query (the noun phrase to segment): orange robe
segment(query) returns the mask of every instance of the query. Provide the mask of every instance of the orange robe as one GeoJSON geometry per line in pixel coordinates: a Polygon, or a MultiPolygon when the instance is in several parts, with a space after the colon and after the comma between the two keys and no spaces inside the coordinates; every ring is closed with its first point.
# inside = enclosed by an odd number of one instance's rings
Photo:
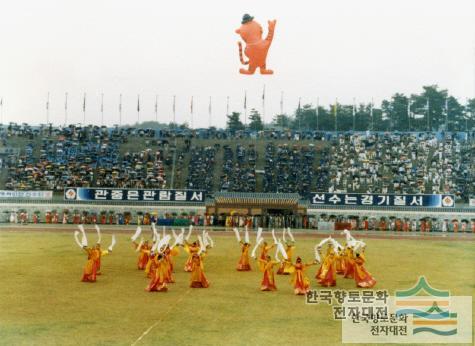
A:
{"type": "Polygon", "coordinates": [[[352,249],[350,248],[346,248],[345,251],[345,265],[344,278],[354,278],[354,263],[352,249]]]}
{"type": "Polygon", "coordinates": [[[293,252],[295,248],[295,246],[289,245],[287,245],[286,250],[287,257],[286,261],[282,261],[279,268],[277,272],[278,275],[289,275],[291,270],[290,262],[291,263],[292,262],[293,252]]]}
{"type": "Polygon", "coordinates": [[[327,287],[336,286],[336,275],[335,254],[332,248],[327,254],[322,264],[317,273],[316,278],[320,285],[327,287]]]}
{"type": "MultiPolygon", "coordinates": [[[[146,244],[142,244],[139,250],[140,253],[138,259],[137,266],[139,270],[145,270],[146,267],[149,259],[149,256],[150,246],[146,244]]],[[[138,244],[134,242],[133,244],[136,250],[138,246],[138,244]]]]}
{"type": "Polygon", "coordinates": [[[167,270],[168,270],[166,261],[164,257],[158,260],[158,255],[155,255],[152,259],[151,269],[153,271],[152,277],[149,284],[145,289],[147,291],[152,292],[154,291],[165,292],[168,290],[166,280],[167,270]]]}
{"type": "Polygon", "coordinates": [[[363,253],[362,252],[359,256],[355,256],[354,259],[354,277],[357,287],[368,288],[373,288],[376,283],[376,281],[368,271],[364,268],[365,258],[363,253]]]}
{"type": "Polygon", "coordinates": [[[259,269],[262,271],[264,271],[264,266],[265,268],[264,262],[260,261],[261,260],[266,261],[268,251],[272,249],[274,246],[275,245],[267,246],[263,244],[260,249],[261,249],[261,251],[259,259],[259,269]]]}
{"type": "Polygon", "coordinates": [[[203,252],[201,255],[197,255],[193,256],[192,261],[192,267],[190,283],[190,287],[193,288],[207,288],[209,287],[209,283],[204,273],[204,265],[203,260],[205,255],[203,252]]]}
{"type": "Polygon", "coordinates": [[[336,255],[335,266],[336,264],[336,273],[342,275],[345,273],[345,260],[346,262],[345,253],[343,252],[341,252],[336,255]]]}
{"type": "Polygon", "coordinates": [[[199,246],[194,246],[185,242],[184,248],[188,255],[187,261],[185,262],[184,271],[187,272],[191,272],[192,270],[192,260],[193,254],[197,253],[199,250],[199,246]]]}
{"type": "Polygon", "coordinates": [[[96,253],[94,257],[96,258],[95,262],[96,266],[96,275],[101,275],[100,268],[101,270],[101,257],[108,254],[109,252],[108,250],[104,250],[104,251],[99,248],[100,249],[94,248],[93,247],[93,251],[97,252],[96,253]]]}
{"type": "Polygon", "coordinates": [[[88,259],[84,268],[83,275],[81,281],[86,282],[94,282],[96,281],[97,269],[98,252],[94,249],[85,247],[84,249],[87,253],[88,255],[88,259]]]}
{"type": "Polygon", "coordinates": [[[274,276],[274,266],[278,264],[280,262],[274,261],[270,261],[259,259],[260,267],[262,266],[263,268],[261,271],[264,273],[262,282],[261,283],[261,291],[273,291],[277,290],[275,283],[274,276]]]}
{"type": "Polygon", "coordinates": [[[310,281],[305,274],[305,269],[310,266],[314,263],[307,264],[299,263],[294,264],[289,264],[293,272],[293,276],[291,282],[294,288],[294,294],[299,295],[305,295],[309,291],[310,285],[310,281]]]}
{"type": "Polygon", "coordinates": [[[179,254],[179,250],[176,245],[175,247],[171,249],[167,249],[165,253],[165,258],[167,265],[167,274],[166,279],[167,283],[174,283],[175,281],[173,275],[173,269],[174,265],[173,261],[173,257],[178,255],[179,254]]]}
{"type": "Polygon", "coordinates": [[[240,259],[237,265],[237,270],[240,271],[250,271],[251,267],[249,261],[249,252],[250,244],[245,244],[241,242],[241,251],[242,251],[240,259]]]}

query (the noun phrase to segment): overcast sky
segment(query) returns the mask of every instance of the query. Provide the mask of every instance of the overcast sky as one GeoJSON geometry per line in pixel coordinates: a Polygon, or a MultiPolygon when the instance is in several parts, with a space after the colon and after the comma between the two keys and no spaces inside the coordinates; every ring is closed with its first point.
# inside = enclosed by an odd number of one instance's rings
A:
{"type": "Polygon", "coordinates": [[[53,0],[15,0],[2,3],[0,10],[0,96],[3,100],[3,121],[38,123],[46,121],[45,99],[50,91],[50,120],[58,125],[64,123],[64,93],[68,92],[68,122],[82,122],[82,94],[87,93],[86,122],[101,124],[100,95],[104,92],[104,119],[106,124],[118,123],[118,94],[123,93],[123,124],[137,121],[137,94],[141,99],[140,120],[154,120],[155,95],[159,95],[158,119],[163,122],[172,121],[172,99],[176,95],[176,121],[190,121],[190,98],[194,95],[195,104],[194,127],[208,126],[208,98],[212,96],[212,125],[223,126],[225,122],[226,96],[230,96],[230,109],[242,112],[245,89],[248,95],[248,108],[254,107],[261,111],[262,87],[266,84],[266,121],[280,110],[280,92],[284,91],[284,110],[289,112],[296,108],[300,96],[303,103],[327,105],[337,98],[339,102],[369,102],[373,96],[376,103],[396,92],[413,93],[420,92],[422,85],[438,84],[463,101],[475,95],[475,0],[397,0],[230,1],[205,0],[195,1],[156,1],[85,0],[79,1],[53,0]],[[251,13],[263,26],[267,35],[267,19],[277,19],[275,36],[268,58],[268,67],[275,71],[274,76],[243,76],[238,73],[240,67],[235,29],[239,27],[243,13],[251,13]]]}

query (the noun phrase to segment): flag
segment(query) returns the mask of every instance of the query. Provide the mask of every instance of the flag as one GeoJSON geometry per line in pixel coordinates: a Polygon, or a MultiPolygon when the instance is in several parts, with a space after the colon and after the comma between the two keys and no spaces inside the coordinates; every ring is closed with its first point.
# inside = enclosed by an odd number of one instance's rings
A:
{"type": "Polygon", "coordinates": [[[262,99],[264,102],[265,98],[265,83],[263,87],[262,99]]]}
{"type": "Polygon", "coordinates": [[[174,94],[173,99],[173,113],[175,114],[176,109],[175,106],[176,101],[176,97],[174,94]]]}
{"type": "Polygon", "coordinates": [[[84,93],[83,102],[83,112],[85,112],[86,108],[86,93],[84,93]]]}
{"type": "Polygon", "coordinates": [[[65,94],[65,110],[67,110],[68,95],[67,91],[65,94]]]}
{"type": "Polygon", "coordinates": [[[123,111],[122,110],[122,94],[120,94],[119,101],[119,112],[123,111]]]}
{"type": "Polygon", "coordinates": [[[212,98],[210,95],[209,100],[209,104],[208,111],[210,117],[212,113],[212,98]]]}
{"type": "Polygon", "coordinates": [[[229,96],[227,96],[227,100],[226,111],[226,115],[230,114],[229,113],[229,96]]]}
{"type": "Polygon", "coordinates": [[[300,113],[301,107],[301,99],[299,96],[298,109],[298,113],[300,113]]]}
{"type": "Polygon", "coordinates": [[[193,114],[193,96],[191,97],[190,110],[191,114],[193,114]]]}
{"type": "Polygon", "coordinates": [[[48,93],[46,105],[46,110],[49,110],[49,100],[50,94],[48,93]]]}
{"type": "Polygon", "coordinates": [[[158,95],[156,95],[154,110],[156,114],[158,111],[158,95]]]}
{"type": "Polygon", "coordinates": [[[1,98],[0,101],[0,106],[3,106],[3,98],[1,98]]]}
{"type": "Polygon", "coordinates": [[[352,114],[354,118],[356,114],[356,102],[354,97],[353,99],[353,105],[352,114]]]}
{"type": "Polygon", "coordinates": [[[137,105],[137,112],[140,112],[140,98],[138,97],[140,97],[138,94],[137,105]]]}
{"type": "Polygon", "coordinates": [[[334,110],[334,116],[337,116],[337,109],[338,103],[337,99],[335,99],[334,110]]]}
{"type": "Polygon", "coordinates": [[[247,107],[247,94],[245,90],[244,103],[244,108],[246,111],[247,107]]]}

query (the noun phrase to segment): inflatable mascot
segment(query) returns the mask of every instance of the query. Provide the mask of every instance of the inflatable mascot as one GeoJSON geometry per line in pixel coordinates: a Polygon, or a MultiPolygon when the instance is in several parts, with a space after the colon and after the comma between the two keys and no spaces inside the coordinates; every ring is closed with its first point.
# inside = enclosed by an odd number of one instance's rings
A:
{"type": "Polygon", "coordinates": [[[240,60],[243,65],[248,65],[248,69],[241,68],[239,73],[251,75],[253,74],[258,67],[261,74],[273,74],[272,70],[266,68],[266,58],[273,39],[276,20],[268,21],[268,34],[266,38],[262,39],[263,30],[260,24],[253,20],[255,18],[246,13],[242,20],[241,27],[235,31],[239,34],[246,44],[244,54],[248,57],[249,61],[244,61],[241,42],[238,42],[239,50],[240,60]]]}

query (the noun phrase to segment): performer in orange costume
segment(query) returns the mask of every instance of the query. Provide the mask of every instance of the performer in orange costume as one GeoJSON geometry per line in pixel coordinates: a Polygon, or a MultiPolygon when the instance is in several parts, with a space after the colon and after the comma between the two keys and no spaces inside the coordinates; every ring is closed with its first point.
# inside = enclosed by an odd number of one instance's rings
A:
{"type": "Polygon", "coordinates": [[[261,252],[259,258],[259,267],[261,271],[264,271],[264,266],[265,268],[264,262],[261,261],[266,261],[268,256],[267,254],[274,246],[274,244],[269,246],[267,243],[267,242],[264,241],[260,248],[261,252]]]}
{"type": "Polygon", "coordinates": [[[345,251],[343,250],[339,250],[335,255],[335,261],[336,273],[342,275],[345,273],[345,268],[346,270],[345,263],[346,265],[345,258],[345,251]]]}
{"type": "Polygon", "coordinates": [[[276,20],[268,21],[268,34],[266,39],[262,39],[263,30],[260,24],[253,20],[254,18],[248,14],[244,14],[241,27],[234,32],[238,33],[247,45],[243,53],[249,58],[249,61],[244,61],[242,51],[242,46],[241,42],[238,42],[240,58],[241,63],[244,65],[249,65],[248,69],[241,68],[239,73],[251,75],[254,74],[255,70],[260,67],[260,74],[273,74],[272,70],[266,68],[266,60],[269,49],[273,39],[276,22],[276,20]]]}
{"type": "Polygon", "coordinates": [[[109,251],[101,251],[99,243],[95,248],[89,248],[86,246],[82,247],[88,255],[88,259],[84,269],[83,275],[81,281],[86,282],[95,282],[97,274],[98,268],[98,263],[100,266],[100,257],[109,253],[109,251]]]}
{"type": "Polygon", "coordinates": [[[168,269],[168,266],[166,262],[165,258],[163,254],[160,253],[152,256],[152,261],[150,270],[152,271],[151,280],[149,284],[144,290],[151,292],[156,291],[161,292],[165,292],[168,290],[167,286],[166,277],[168,269]]]}
{"type": "Polygon", "coordinates": [[[192,261],[193,255],[197,253],[199,251],[200,247],[198,242],[196,241],[191,244],[189,244],[186,240],[184,243],[184,250],[188,253],[188,257],[184,267],[185,272],[191,272],[192,270],[192,261]]]}
{"type": "Polygon", "coordinates": [[[344,259],[345,261],[345,265],[344,278],[354,278],[354,267],[353,252],[352,247],[347,245],[345,249],[345,255],[344,259]]]}
{"type": "Polygon", "coordinates": [[[166,264],[167,262],[167,274],[166,279],[167,283],[174,283],[175,281],[173,275],[174,265],[173,261],[173,257],[178,255],[179,254],[179,250],[177,245],[172,248],[171,248],[167,244],[167,246],[164,253],[166,264]]]}
{"type": "Polygon", "coordinates": [[[322,286],[327,287],[335,286],[336,282],[335,253],[333,245],[329,242],[327,253],[316,275],[316,279],[322,286]]]}
{"type": "Polygon", "coordinates": [[[316,261],[307,264],[303,264],[301,258],[297,257],[295,264],[290,263],[291,271],[293,271],[293,276],[291,282],[294,287],[294,293],[297,295],[302,295],[306,294],[309,290],[310,282],[308,278],[305,274],[306,268],[317,263],[316,261]]]}
{"type": "Polygon", "coordinates": [[[237,266],[237,270],[240,271],[250,271],[251,267],[249,261],[249,249],[251,244],[244,242],[240,241],[241,247],[241,256],[237,266]]]}
{"type": "Polygon", "coordinates": [[[279,268],[277,272],[278,275],[288,275],[290,274],[290,270],[289,261],[291,264],[292,260],[293,252],[295,248],[295,246],[291,243],[286,243],[286,247],[285,251],[287,255],[287,260],[282,262],[281,263],[279,268]]]}
{"type": "Polygon", "coordinates": [[[364,268],[365,258],[364,253],[362,252],[360,253],[356,253],[356,256],[353,257],[354,261],[354,277],[357,287],[367,288],[371,288],[375,286],[376,281],[368,271],[364,268]]]}
{"type": "Polygon", "coordinates": [[[263,279],[261,283],[261,291],[273,291],[277,290],[275,283],[274,276],[274,266],[280,263],[277,261],[272,261],[270,256],[266,255],[266,259],[259,258],[258,260],[260,265],[261,270],[264,274],[263,279]]]}
{"type": "MultiPolygon", "coordinates": [[[[137,266],[139,270],[144,270],[146,267],[149,260],[149,255],[151,247],[149,245],[148,241],[146,241],[139,247],[141,248],[137,250],[140,252],[138,259],[137,266]]],[[[133,242],[134,248],[137,249],[139,245],[134,240],[133,242]]]]}
{"type": "Polygon", "coordinates": [[[192,266],[190,288],[209,288],[209,283],[204,273],[204,265],[203,260],[207,252],[203,252],[200,254],[194,253],[192,257],[192,266]]]}

